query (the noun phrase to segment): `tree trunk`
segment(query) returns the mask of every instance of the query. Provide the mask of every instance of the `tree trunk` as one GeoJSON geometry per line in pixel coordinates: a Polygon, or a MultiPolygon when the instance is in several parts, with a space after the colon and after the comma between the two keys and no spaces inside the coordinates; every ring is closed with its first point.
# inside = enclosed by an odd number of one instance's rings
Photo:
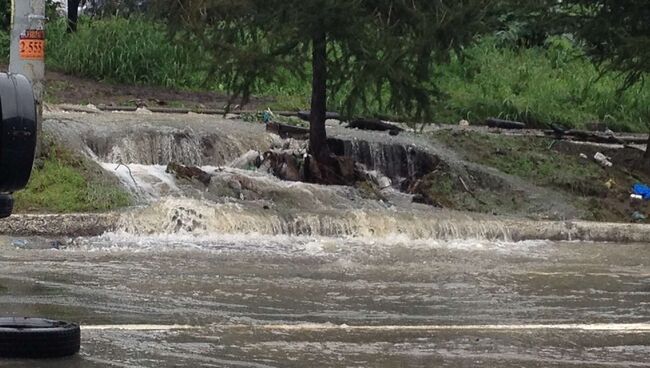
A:
{"type": "Polygon", "coordinates": [[[313,48],[313,54],[312,67],[313,71],[312,92],[310,123],[310,154],[317,160],[327,161],[329,154],[325,124],[326,120],[327,96],[327,38],[325,32],[320,32],[312,38],[313,48]]]}
{"type": "Polygon", "coordinates": [[[68,7],[67,12],[68,18],[68,22],[67,33],[73,33],[77,31],[78,15],[78,9],[80,4],[80,0],[68,0],[67,3],[68,7]]]}

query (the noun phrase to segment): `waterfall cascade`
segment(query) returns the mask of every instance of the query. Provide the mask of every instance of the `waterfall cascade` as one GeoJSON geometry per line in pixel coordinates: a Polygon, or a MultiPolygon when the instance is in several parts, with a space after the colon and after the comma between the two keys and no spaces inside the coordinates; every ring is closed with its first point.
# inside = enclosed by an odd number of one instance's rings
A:
{"type": "MultiPolygon", "coordinates": [[[[415,136],[394,137],[330,126],[332,151],[349,156],[366,167],[370,174],[386,185],[380,186],[382,200],[370,199],[358,189],[349,187],[323,186],[280,180],[260,170],[251,170],[244,164],[256,151],[261,155],[268,150],[300,147],[300,142],[282,140],[267,133],[262,125],[204,116],[176,116],[123,114],[120,121],[100,113],[92,118],[100,124],[90,125],[84,115],[66,114],[46,121],[46,131],[94,159],[107,171],[117,176],[125,187],[131,191],[143,207],[128,211],[123,215],[119,226],[120,230],[135,234],[174,233],[253,233],[275,235],[300,235],[346,237],[372,237],[405,236],[412,239],[435,238],[464,238],[509,239],[513,228],[492,217],[459,213],[412,203],[411,197],[398,191],[400,184],[405,178],[422,177],[441,165],[452,168],[461,174],[473,179],[478,171],[487,171],[454,156],[453,152],[443,150],[415,136]],[[207,185],[175,177],[166,171],[166,165],[172,162],[199,167],[212,176],[211,184],[207,185]]],[[[516,181],[502,174],[490,172],[492,185],[508,188],[518,185],[516,181]]],[[[546,198],[531,190],[530,200],[539,202],[543,212],[549,201],[563,202],[559,199],[546,198]]],[[[516,190],[530,190],[523,185],[516,190]]]]}

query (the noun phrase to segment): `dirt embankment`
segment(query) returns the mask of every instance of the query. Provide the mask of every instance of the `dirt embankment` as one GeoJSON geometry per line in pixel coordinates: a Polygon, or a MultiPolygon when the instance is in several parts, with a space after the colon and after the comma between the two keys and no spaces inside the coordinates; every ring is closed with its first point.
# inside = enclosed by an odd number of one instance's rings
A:
{"type": "MultiPolygon", "coordinates": [[[[222,109],[229,103],[226,94],[215,92],[181,90],[151,86],[129,85],[100,82],[85,78],[77,77],[54,71],[47,71],[46,76],[47,81],[45,102],[53,104],[88,104],[112,106],[181,107],[207,109],[222,109]]],[[[262,98],[253,98],[247,108],[252,109],[265,107],[274,100],[262,98]]]]}
{"type": "MultiPolygon", "coordinates": [[[[571,204],[583,211],[582,220],[609,222],[634,222],[647,223],[646,217],[650,217],[650,201],[644,201],[631,198],[631,188],[636,183],[650,184],[650,166],[643,160],[643,151],[638,148],[610,145],[588,144],[556,140],[547,137],[506,135],[499,131],[481,133],[458,130],[441,130],[432,134],[432,138],[456,151],[466,160],[488,166],[536,185],[563,194],[571,204]],[[597,153],[601,153],[610,160],[613,166],[602,166],[594,158],[597,153]]],[[[432,198],[438,198],[452,208],[489,212],[490,205],[469,205],[458,199],[458,193],[464,190],[459,183],[446,192],[434,189],[430,191],[432,198]]],[[[516,208],[520,206],[521,199],[517,191],[501,193],[501,201],[509,205],[503,206],[489,202],[492,194],[499,191],[475,188],[479,201],[507,211],[509,206],[516,208]]],[[[429,177],[432,186],[441,175],[429,177]]]]}

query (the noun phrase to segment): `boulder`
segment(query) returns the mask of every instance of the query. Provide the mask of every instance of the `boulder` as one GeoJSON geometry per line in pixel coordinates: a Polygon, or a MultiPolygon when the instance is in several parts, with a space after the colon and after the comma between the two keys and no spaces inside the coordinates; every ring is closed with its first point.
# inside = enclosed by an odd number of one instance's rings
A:
{"type": "Polygon", "coordinates": [[[176,163],[170,163],[167,167],[166,172],[170,174],[174,174],[177,179],[197,180],[203,184],[207,186],[211,183],[212,176],[204,171],[197,167],[190,167],[186,166],[176,163]]]}

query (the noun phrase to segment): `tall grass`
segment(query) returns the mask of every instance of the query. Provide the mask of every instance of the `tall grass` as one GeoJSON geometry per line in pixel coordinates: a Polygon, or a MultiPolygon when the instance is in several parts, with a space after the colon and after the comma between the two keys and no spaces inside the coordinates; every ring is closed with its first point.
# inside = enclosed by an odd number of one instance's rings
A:
{"type": "Polygon", "coordinates": [[[493,39],[487,38],[468,49],[465,59],[456,58],[439,69],[439,85],[447,96],[441,103],[438,119],[448,121],[463,118],[477,122],[491,116],[523,121],[535,126],[544,126],[548,123],[561,123],[574,127],[582,127],[591,122],[605,123],[613,130],[647,131],[649,122],[650,84],[640,84],[622,91],[623,78],[613,73],[601,74],[597,69],[569,39],[555,38],[548,40],[546,46],[526,49],[502,47],[493,39]]]}
{"type": "Polygon", "coordinates": [[[83,19],[78,32],[71,34],[66,33],[66,23],[61,19],[50,23],[47,32],[47,65],[71,74],[123,83],[144,84],[174,87],[195,88],[201,85],[205,77],[202,63],[206,60],[200,53],[200,49],[191,42],[174,42],[170,40],[162,24],[138,18],[111,18],[91,21],[83,19]]]}

